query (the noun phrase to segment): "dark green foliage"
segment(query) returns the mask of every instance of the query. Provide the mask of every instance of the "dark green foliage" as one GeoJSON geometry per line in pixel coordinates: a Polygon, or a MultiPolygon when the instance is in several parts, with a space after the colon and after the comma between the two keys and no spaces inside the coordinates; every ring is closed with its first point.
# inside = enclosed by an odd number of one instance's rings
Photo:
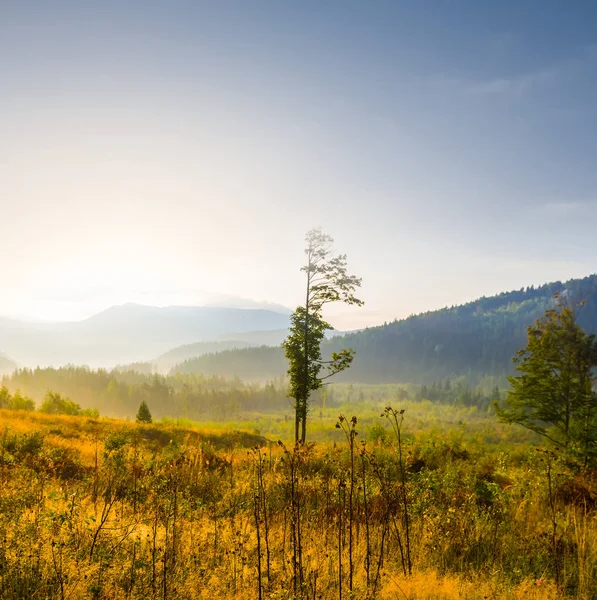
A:
{"type": "Polygon", "coordinates": [[[143,400],[140,405],[136,417],[136,423],[152,423],[152,417],[149,409],[147,404],[145,400],[143,400]]]}
{"type": "Polygon", "coordinates": [[[568,306],[561,306],[556,309],[550,309],[532,326],[528,328],[528,342],[525,348],[519,350],[515,358],[518,375],[509,378],[511,386],[505,405],[497,410],[498,417],[505,422],[519,424],[540,434],[558,446],[582,457],[585,464],[596,455],[597,433],[597,395],[593,388],[595,378],[592,370],[597,364],[597,343],[594,335],[587,335],[577,323],[574,309],[568,306]]]}
{"type": "MultiPolygon", "coordinates": [[[[584,303],[577,313],[577,322],[587,333],[597,333],[597,274],[585,278],[547,284],[536,288],[532,287],[477,300],[466,304],[416,315],[384,325],[349,334],[322,343],[322,354],[324,359],[344,347],[352,347],[359,358],[350,368],[339,376],[339,381],[369,383],[398,383],[405,382],[424,383],[462,375],[477,381],[487,375],[500,377],[504,386],[507,376],[512,374],[512,356],[526,344],[526,329],[548,309],[554,307],[554,293],[564,290],[571,302],[584,303]]],[[[237,373],[237,364],[247,365],[245,371],[255,373],[255,378],[269,379],[283,375],[283,350],[279,348],[226,351],[187,362],[188,372],[199,372],[209,375],[231,376],[237,373]]]]}
{"type": "Polygon", "coordinates": [[[325,336],[325,331],[332,327],[315,314],[307,316],[304,307],[298,307],[291,317],[291,332],[284,344],[285,353],[289,364],[290,385],[289,396],[295,399],[296,429],[296,441],[299,440],[298,428],[301,423],[306,427],[306,418],[308,407],[308,400],[312,392],[320,388],[322,384],[320,373],[323,368],[321,349],[321,342],[325,336]]]}
{"type": "Polygon", "coordinates": [[[426,313],[346,336],[342,339],[329,341],[326,345],[331,351],[341,344],[353,347],[360,359],[341,379],[365,382],[422,381],[437,380],[456,375],[479,377],[485,375],[511,375],[511,358],[526,342],[526,329],[548,309],[555,307],[554,294],[565,289],[570,302],[584,302],[577,315],[579,325],[590,333],[597,333],[597,274],[587,278],[547,284],[536,288],[532,287],[477,300],[464,305],[426,313]]]}

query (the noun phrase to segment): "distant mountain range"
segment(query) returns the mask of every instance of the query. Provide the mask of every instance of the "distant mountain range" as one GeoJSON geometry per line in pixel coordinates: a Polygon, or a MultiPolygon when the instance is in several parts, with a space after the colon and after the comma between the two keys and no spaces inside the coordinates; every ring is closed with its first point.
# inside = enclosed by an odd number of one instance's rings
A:
{"type": "MultiPolygon", "coordinates": [[[[351,368],[339,376],[337,380],[357,382],[424,382],[462,375],[479,379],[487,375],[502,377],[512,372],[512,358],[518,349],[525,346],[527,340],[526,329],[550,307],[555,305],[554,294],[560,291],[566,301],[575,304],[584,303],[577,308],[578,322],[588,332],[597,334],[597,274],[585,278],[542,285],[482,298],[466,304],[429,312],[332,339],[324,343],[324,355],[345,347],[353,348],[357,353],[351,368]]],[[[248,348],[239,350],[229,350],[188,360],[177,367],[178,371],[260,380],[272,379],[282,376],[287,368],[282,348],[248,348]]]]}
{"type": "MultiPolygon", "coordinates": [[[[143,369],[148,372],[158,372],[164,374],[168,373],[171,369],[189,360],[210,354],[218,354],[231,350],[241,350],[262,347],[279,347],[288,335],[289,329],[282,329],[269,331],[255,331],[229,334],[217,340],[184,345],[173,349],[156,358],[143,369]]],[[[335,330],[327,331],[327,338],[331,339],[338,336],[344,336],[346,332],[335,330]]],[[[252,379],[250,372],[242,375],[236,374],[243,379],[252,379]]],[[[271,370],[272,364],[267,369],[271,370]]],[[[133,368],[138,369],[138,365],[133,368]]]]}
{"type": "MultiPolygon", "coordinates": [[[[167,372],[171,369],[252,380],[274,379],[284,375],[288,368],[280,344],[287,334],[290,314],[273,310],[224,307],[171,307],[161,308],[132,304],[113,307],[88,319],[76,322],[36,323],[0,318],[0,373],[11,371],[16,366],[54,366],[73,364],[106,367],[136,363],[135,368],[149,372],[167,372]]],[[[526,328],[554,303],[554,292],[562,292],[567,302],[584,303],[578,310],[578,321],[590,333],[597,333],[597,274],[585,278],[547,284],[481,298],[469,303],[413,316],[384,325],[333,337],[324,343],[324,355],[345,347],[355,348],[356,357],[350,370],[339,376],[338,380],[361,382],[411,382],[436,380],[451,376],[466,375],[479,378],[488,375],[504,376],[512,371],[512,355],[526,344],[526,328]]]]}
{"type": "MultiPolygon", "coordinates": [[[[289,325],[289,314],[271,310],[221,307],[186,307],[174,306],[161,308],[134,304],[127,304],[113,307],[82,321],[43,323],[0,318],[0,351],[21,366],[57,366],[67,364],[84,364],[93,367],[109,367],[119,364],[153,360],[157,357],[179,346],[210,341],[225,342],[231,338],[236,342],[254,346],[248,340],[252,337],[270,339],[279,344],[289,325]]],[[[181,360],[186,359],[185,352],[181,350],[181,360]]],[[[256,339],[255,344],[267,343],[256,339]]]]}

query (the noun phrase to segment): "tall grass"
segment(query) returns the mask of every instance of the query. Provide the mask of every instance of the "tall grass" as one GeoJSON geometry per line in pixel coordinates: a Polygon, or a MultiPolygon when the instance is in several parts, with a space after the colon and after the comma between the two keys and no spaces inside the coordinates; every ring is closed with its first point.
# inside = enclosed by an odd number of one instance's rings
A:
{"type": "Polygon", "coordinates": [[[180,423],[141,425],[121,421],[0,411],[0,597],[8,600],[29,598],[164,599],[225,598],[306,599],[369,598],[448,599],[596,598],[597,583],[597,521],[595,476],[557,461],[550,465],[550,489],[541,456],[523,437],[508,451],[503,428],[482,421],[459,424],[460,412],[448,416],[457,421],[444,432],[423,433],[424,413],[393,412],[399,435],[394,437],[379,415],[339,420],[340,430],[330,426],[331,440],[303,447],[275,443],[254,432],[182,427],[180,423]]]}

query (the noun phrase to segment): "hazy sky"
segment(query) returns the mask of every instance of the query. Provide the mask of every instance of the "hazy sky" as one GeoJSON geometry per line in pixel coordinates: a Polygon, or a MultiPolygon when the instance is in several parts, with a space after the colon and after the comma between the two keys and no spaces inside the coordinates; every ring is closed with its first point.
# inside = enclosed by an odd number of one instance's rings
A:
{"type": "Polygon", "coordinates": [[[586,275],[597,271],[597,2],[483,1],[270,0],[41,2],[0,1],[0,314],[79,319],[115,303],[196,304],[217,293],[296,306],[303,297],[303,236],[309,228],[320,225],[348,255],[353,273],[363,276],[364,309],[344,311],[330,319],[341,328],[358,327],[531,284],[586,275]]]}

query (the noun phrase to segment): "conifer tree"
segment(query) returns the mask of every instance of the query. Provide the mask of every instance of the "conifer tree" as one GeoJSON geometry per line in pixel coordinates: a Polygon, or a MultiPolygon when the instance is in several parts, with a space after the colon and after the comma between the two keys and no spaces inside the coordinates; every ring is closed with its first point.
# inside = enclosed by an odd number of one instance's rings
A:
{"type": "Polygon", "coordinates": [[[136,417],[136,423],[152,423],[152,416],[145,400],[143,400],[140,405],[136,417]]]}

